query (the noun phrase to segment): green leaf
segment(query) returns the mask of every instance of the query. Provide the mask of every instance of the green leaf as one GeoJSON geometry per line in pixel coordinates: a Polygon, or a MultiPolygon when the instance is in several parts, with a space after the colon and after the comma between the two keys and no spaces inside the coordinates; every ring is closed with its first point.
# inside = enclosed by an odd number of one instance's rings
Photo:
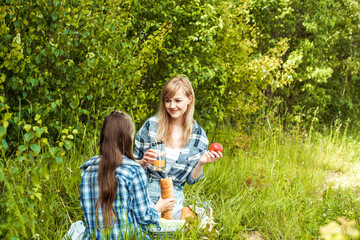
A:
{"type": "Polygon", "coordinates": [[[28,147],[24,145],[20,145],[19,148],[20,153],[28,149],[28,147]]]}
{"type": "Polygon", "coordinates": [[[46,167],[42,168],[41,168],[40,172],[43,177],[47,180],[49,180],[50,176],[48,170],[48,168],[46,167]]]}
{"type": "Polygon", "coordinates": [[[56,108],[56,104],[57,103],[53,102],[51,104],[52,109],[55,109],[56,108]]]}
{"type": "Polygon", "coordinates": [[[42,134],[44,131],[42,128],[36,127],[34,129],[36,132],[36,136],[40,138],[42,134]]]}
{"type": "Polygon", "coordinates": [[[4,168],[0,167],[0,182],[1,182],[5,179],[5,175],[3,171],[3,169],[4,168]]]}
{"type": "Polygon", "coordinates": [[[0,126],[0,138],[4,136],[6,134],[6,130],[4,126],[0,126]]]}
{"type": "Polygon", "coordinates": [[[33,174],[33,177],[31,179],[33,185],[38,186],[40,183],[38,174],[33,174]]]}
{"type": "Polygon", "coordinates": [[[31,128],[31,125],[27,124],[25,125],[24,126],[23,128],[28,132],[31,128]]]}
{"type": "Polygon", "coordinates": [[[4,149],[7,149],[8,147],[8,145],[5,139],[2,139],[2,145],[4,149]]]}
{"type": "Polygon", "coordinates": [[[60,156],[56,156],[55,158],[58,164],[61,164],[63,161],[61,157],[60,156]]]}
{"type": "Polygon", "coordinates": [[[34,134],[32,133],[26,133],[24,137],[25,137],[25,141],[28,142],[34,137],[34,134]]]}
{"type": "Polygon", "coordinates": [[[5,113],[3,119],[5,121],[6,121],[11,118],[12,114],[13,113],[5,113]]]}
{"type": "Polygon", "coordinates": [[[37,156],[39,154],[41,150],[41,147],[40,146],[36,144],[32,144],[30,147],[34,152],[37,156]]]}
{"type": "Polygon", "coordinates": [[[44,160],[50,157],[51,156],[49,152],[44,152],[46,153],[42,153],[41,156],[41,160],[44,160]]]}
{"type": "Polygon", "coordinates": [[[35,85],[35,79],[34,78],[30,78],[30,80],[29,80],[33,88],[35,85]]]}
{"type": "Polygon", "coordinates": [[[55,21],[56,21],[58,17],[54,12],[52,15],[51,13],[51,16],[54,22],[55,21]]]}
{"type": "Polygon", "coordinates": [[[55,156],[56,152],[60,149],[57,147],[51,147],[50,150],[49,150],[52,156],[55,156]]]}
{"type": "Polygon", "coordinates": [[[72,142],[68,140],[64,140],[64,144],[67,150],[70,150],[72,148],[73,144],[72,142]]]}
{"type": "Polygon", "coordinates": [[[41,117],[39,114],[36,114],[35,119],[37,121],[39,121],[41,117]]]}

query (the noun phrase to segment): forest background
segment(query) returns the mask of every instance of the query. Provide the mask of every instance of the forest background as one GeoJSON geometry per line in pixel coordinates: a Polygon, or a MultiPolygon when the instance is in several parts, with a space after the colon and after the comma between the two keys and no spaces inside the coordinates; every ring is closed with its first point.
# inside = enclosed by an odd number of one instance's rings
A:
{"type": "MultiPolygon", "coordinates": [[[[229,131],[238,141],[224,137],[223,141],[234,149],[245,149],[257,130],[264,126],[270,126],[279,121],[284,133],[295,128],[306,134],[343,122],[355,133],[359,128],[360,108],[360,4],[359,0],[240,0],[151,1],[111,0],[102,2],[85,0],[70,1],[58,0],[3,0],[0,5],[0,148],[1,152],[0,175],[0,236],[16,236],[26,238],[36,238],[39,226],[39,218],[45,209],[52,211],[62,206],[58,216],[49,215],[45,220],[54,229],[54,221],[66,221],[68,214],[66,207],[78,204],[77,194],[62,190],[61,182],[86,159],[77,159],[78,163],[70,170],[68,159],[96,152],[99,129],[105,115],[115,109],[121,109],[131,115],[138,129],[146,119],[156,113],[162,85],[173,75],[184,74],[192,81],[196,98],[195,118],[213,140],[215,136],[226,136],[229,131]],[[48,201],[55,203],[48,207],[48,201]]],[[[77,180],[65,188],[76,188],[77,180]]]]}

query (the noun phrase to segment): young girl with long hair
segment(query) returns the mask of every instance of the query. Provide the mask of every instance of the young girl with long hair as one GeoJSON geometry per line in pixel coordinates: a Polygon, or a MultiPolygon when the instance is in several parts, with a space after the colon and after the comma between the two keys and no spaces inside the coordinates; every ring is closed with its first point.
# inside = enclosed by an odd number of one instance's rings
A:
{"type": "Polygon", "coordinates": [[[141,128],[136,135],[134,156],[138,163],[142,165],[147,174],[149,182],[149,193],[152,200],[155,203],[161,202],[160,178],[164,178],[171,177],[173,181],[173,191],[176,204],[174,210],[174,219],[179,219],[184,199],[183,188],[186,183],[190,185],[195,183],[203,177],[203,168],[205,164],[211,163],[222,157],[222,152],[207,151],[208,145],[208,140],[206,134],[193,118],[194,112],[195,95],[190,82],[185,76],[177,76],[172,78],[164,85],[162,90],[159,109],[157,115],[148,119],[141,128]],[[165,152],[166,164],[165,171],[156,171],[153,165],[154,162],[159,155],[156,150],[158,144],[164,142],[165,144],[165,152]]]}
{"type": "Polygon", "coordinates": [[[164,209],[161,203],[154,205],[149,198],[147,187],[148,183],[146,175],[143,168],[135,161],[133,154],[133,144],[135,129],[134,125],[130,117],[126,114],[118,110],[112,112],[106,117],[101,130],[100,141],[100,156],[94,156],[79,168],[83,170],[81,176],[81,187],[80,201],[84,216],[86,228],[82,239],[123,239],[130,235],[135,234],[140,239],[149,224],[154,224],[159,225],[159,216],[158,212],[164,209]]]}

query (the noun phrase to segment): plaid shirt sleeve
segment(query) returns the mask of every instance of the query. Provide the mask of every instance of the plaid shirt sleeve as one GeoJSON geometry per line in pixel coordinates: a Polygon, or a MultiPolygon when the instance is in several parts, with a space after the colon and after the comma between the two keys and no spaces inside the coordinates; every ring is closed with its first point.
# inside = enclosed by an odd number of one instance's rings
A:
{"type": "Polygon", "coordinates": [[[143,158],[144,154],[149,147],[150,149],[150,138],[149,133],[150,123],[148,119],[140,129],[136,135],[135,140],[135,144],[134,155],[135,159],[140,160],[143,158]]]}
{"type": "MultiPolygon", "coordinates": [[[[196,165],[200,159],[203,154],[204,154],[208,147],[208,140],[207,136],[205,132],[201,127],[196,124],[196,129],[193,134],[194,141],[190,142],[192,143],[190,147],[190,155],[191,157],[189,159],[190,161],[195,163],[193,169],[192,167],[191,171],[196,168],[196,165]]],[[[190,185],[191,185],[197,182],[204,177],[203,171],[201,174],[196,180],[193,178],[191,173],[187,175],[186,182],[190,185]]]]}
{"type": "Polygon", "coordinates": [[[133,208],[132,210],[138,223],[142,225],[147,225],[153,223],[159,226],[159,215],[152,202],[149,197],[147,185],[147,178],[143,170],[139,171],[135,171],[133,178],[132,190],[134,195],[133,204],[133,208]]]}

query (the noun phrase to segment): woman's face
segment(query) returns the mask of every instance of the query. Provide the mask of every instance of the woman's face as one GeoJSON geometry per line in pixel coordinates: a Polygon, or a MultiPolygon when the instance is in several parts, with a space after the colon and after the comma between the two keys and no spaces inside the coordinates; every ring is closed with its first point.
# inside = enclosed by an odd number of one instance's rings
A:
{"type": "Polygon", "coordinates": [[[165,99],[165,106],[166,110],[171,117],[174,120],[182,118],[192,100],[192,95],[191,97],[187,97],[184,93],[182,89],[179,89],[173,97],[165,99]]]}

